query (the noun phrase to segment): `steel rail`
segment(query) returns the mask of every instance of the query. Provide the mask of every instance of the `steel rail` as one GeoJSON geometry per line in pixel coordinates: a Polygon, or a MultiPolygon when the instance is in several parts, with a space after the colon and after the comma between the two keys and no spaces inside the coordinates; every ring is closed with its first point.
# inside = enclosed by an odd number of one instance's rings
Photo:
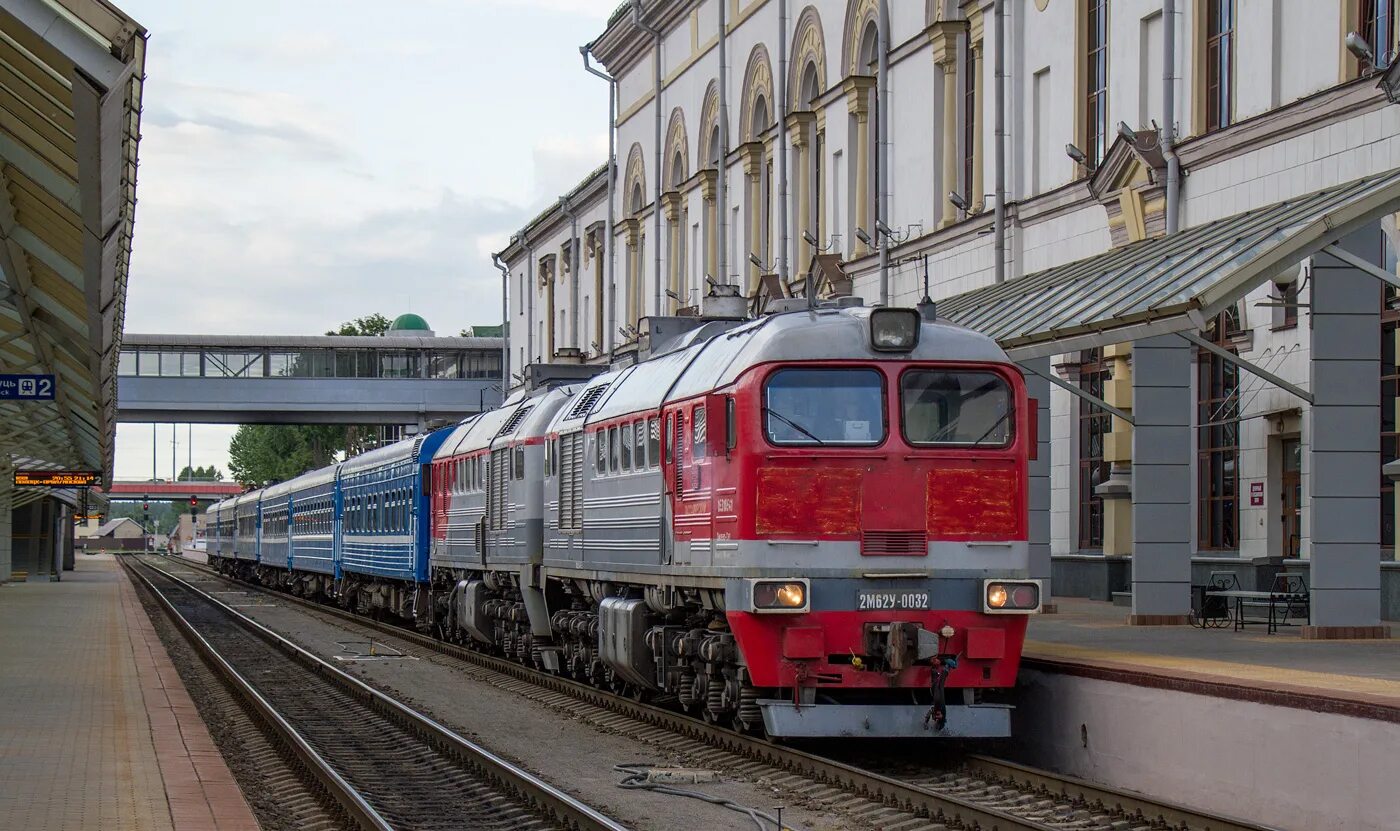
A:
{"type": "Polygon", "coordinates": [[[1147,797],[1142,794],[1093,783],[1073,777],[1051,773],[1010,761],[971,753],[963,760],[968,770],[986,778],[1093,805],[1156,822],[1162,827],[1201,829],[1212,831],[1278,831],[1273,828],[1217,814],[1208,814],[1176,803],[1147,797]]]}
{"type": "MultiPolygon", "coordinates": [[[[627,827],[481,746],[463,737],[425,714],[420,713],[347,673],[170,572],[140,560],[143,567],[162,575],[231,617],[241,626],[275,647],[310,671],[330,680],[406,729],[470,767],[552,818],[577,831],[630,831],[627,827]]],[[[216,660],[217,665],[236,675],[236,671],[194,629],[145,575],[133,571],[161,600],[168,613],[183,623],[182,630],[193,634],[216,660]]],[[[258,586],[259,590],[283,600],[292,599],[319,609],[324,607],[258,586]]],[[[266,709],[288,730],[295,731],[258,695],[266,709]]],[[[393,831],[380,817],[377,824],[368,827],[393,831]]],[[[346,789],[354,790],[331,770],[346,789]]],[[[316,753],[298,736],[298,740],[311,752],[316,753]]],[[[317,759],[329,770],[329,765],[317,755],[317,759]]],[[[209,573],[223,577],[207,567],[209,573]]],[[[403,630],[389,628],[397,634],[403,630]]],[[[186,565],[197,565],[181,560],[186,565]]]]}
{"type": "Polygon", "coordinates": [[[344,810],[351,821],[366,831],[395,831],[392,827],[302,736],[195,628],[175,607],[173,603],[143,574],[127,563],[124,557],[118,559],[131,576],[141,581],[184,637],[292,752],[310,774],[326,791],[332,800],[344,810]]]}
{"type": "MultiPolygon", "coordinates": [[[[210,566],[180,558],[182,564],[228,582],[405,640],[418,646],[681,735],[727,751],[789,771],[928,818],[985,831],[1058,828],[984,806],[913,783],[733,731],[687,715],[527,667],[516,662],[458,646],[412,630],[223,575],[210,566]]],[[[1188,828],[1192,831],[1278,831],[1272,827],[1222,816],[991,757],[970,754],[963,757],[973,775],[981,774],[1032,789],[1135,816],[1168,818],[1172,828],[1188,828]]]]}

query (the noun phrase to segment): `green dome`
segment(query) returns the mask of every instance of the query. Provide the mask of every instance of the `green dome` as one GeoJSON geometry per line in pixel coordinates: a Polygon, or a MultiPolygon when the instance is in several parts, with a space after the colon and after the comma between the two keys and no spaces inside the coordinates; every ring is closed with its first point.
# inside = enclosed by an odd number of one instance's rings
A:
{"type": "Polygon", "coordinates": [[[392,322],[389,331],[432,331],[430,327],[423,317],[412,313],[407,313],[399,316],[392,322]]]}

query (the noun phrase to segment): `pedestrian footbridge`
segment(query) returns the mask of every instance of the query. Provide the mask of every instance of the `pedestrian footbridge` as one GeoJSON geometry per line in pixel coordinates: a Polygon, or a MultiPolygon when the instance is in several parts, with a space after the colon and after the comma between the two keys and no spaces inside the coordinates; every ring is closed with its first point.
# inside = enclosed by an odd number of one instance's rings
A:
{"type": "Polygon", "coordinates": [[[230,336],[126,334],[118,365],[118,421],[133,422],[398,425],[413,424],[426,427],[455,422],[500,403],[502,339],[481,337],[360,336],[230,336]]]}

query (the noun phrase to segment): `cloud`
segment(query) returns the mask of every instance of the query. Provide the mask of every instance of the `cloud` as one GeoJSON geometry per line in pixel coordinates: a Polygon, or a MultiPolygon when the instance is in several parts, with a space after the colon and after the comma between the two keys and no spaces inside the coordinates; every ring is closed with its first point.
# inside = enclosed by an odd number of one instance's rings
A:
{"type": "Polygon", "coordinates": [[[585,138],[574,136],[554,136],[541,139],[534,144],[532,153],[534,173],[532,195],[541,205],[549,202],[570,191],[591,172],[607,161],[607,138],[604,132],[585,138]]]}

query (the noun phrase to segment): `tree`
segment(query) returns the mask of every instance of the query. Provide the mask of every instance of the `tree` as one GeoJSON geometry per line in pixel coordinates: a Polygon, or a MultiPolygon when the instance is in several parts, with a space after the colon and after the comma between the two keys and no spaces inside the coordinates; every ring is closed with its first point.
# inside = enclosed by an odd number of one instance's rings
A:
{"type": "Polygon", "coordinates": [[[304,472],[330,465],[344,448],[345,429],[332,425],[242,425],[235,434],[229,445],[230,471],[234,479],[244,485],[258,487],[288,480],[304,472]]]}
{"type": "Polygon", "coordinates": [[[342,324],[335,330],[327,331],[326,334],[332,336],[376,336],[385,334],[392,324],[391,320],[378,313],[374,313],[342,324]]]}
{"type": "Polygon", "coordinates": [[[176,481],[223,481],[223,474],[214,465],[197,467],[192,470],[189,466],[185,466],[180,472],[176,481]]]}

